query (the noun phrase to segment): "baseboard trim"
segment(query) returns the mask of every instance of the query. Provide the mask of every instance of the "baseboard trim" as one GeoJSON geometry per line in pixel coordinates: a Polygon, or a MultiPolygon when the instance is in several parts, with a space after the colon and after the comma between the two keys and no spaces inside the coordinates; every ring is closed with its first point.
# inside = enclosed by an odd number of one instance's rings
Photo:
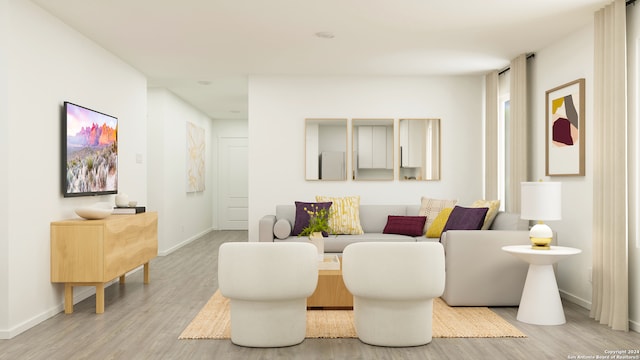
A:
{"type": "MultiPolygon", "coordinates": [[[[561,298],[569,302],[573,303],[582,307],[588,310],[591,310],[592,303],[586,300],[564,291],[560,289],[561,298]]],[[[630,319],[629,322],[629,330],[640,333],[640,322],[630,319]]]]}
{"type": "MultiPolygon", "coordinates": [[[[5,330],[0,330],[0,340],[9,340],[34,327],[56,315],[63,311],[64,311],[64,302],[61,303],[43,312],[12,328],[5,330]]],[[[74,289],[74,294],[73,301],[74,305],[96,294],[95,287],[78,287],[74,289]]],[[[105,289],[114,284],[119,282],[119,277],[109,282],[105,283],[105,289]]],[[[141,266],[125,274],[125,278],[134,273],[143,269],[143,267],[141,266]]],[[[64,296],[62,293],[61,297],[63,300],[64,296]]],[[[60,284],[62,290],[62,284],[60,284]]]]}
{"type": "Polygon", "coordinates": [[[13,338],[28,330],[46,320],[54,316],[63,310],[63,305],[59,305],[54,307],[35,316],[12,328],[0,331],[0,339],[4,340],[8,340],[13,338]]]}
{"type": "Polygon", "coordinates": [[[559,290],[561,298],[565,300],[580,306],[590,311],[592,304],[590,301],[584,299],[562,290],[559,290]]]}
{"type": "Polygon", "coordinates": [[[166,256],[176,251],[194,241],[206,235],[215,230],[214,228],[210,228],[208,229],[203,231],[195,235],[176,245],[166,250],[159,251],[158,256],[166,256]]]}
{"type": "MultiPolygon", "coordinates": [[[[6,340],[14,338],[22,333],[56,315],[64,310],[64,297],[61,291],[60,298],[61,302],[49,309],[11,328],[5,329],[0,329],[0,340],[6,340]]],[[[158,253],[159,256],[166,256],[201,237],[206,235],[215,230],[214,228],[210,228],[187,239],[181,243],[171,248],[158,253]]],[[[74,305],[94,295],[95,295],[95,287],[87,287],[85,288],[79,288],[74,291],[74,305]]],[[[105,284],[105,288],[119,281],[119,279],[115,279],[105,284]]],[[[126,274],[126,277],[133,273],[142,269],[142,266],[135,269],[126,274]]]]}

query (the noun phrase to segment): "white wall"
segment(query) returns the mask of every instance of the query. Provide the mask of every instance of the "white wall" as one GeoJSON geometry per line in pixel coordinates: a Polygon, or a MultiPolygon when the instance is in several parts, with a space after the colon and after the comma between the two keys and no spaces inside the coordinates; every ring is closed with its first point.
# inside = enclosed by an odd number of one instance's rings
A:
{"type": "MultiPolygon", "coordinates": [[[[594,47],[593,38],[594,28],[592,24],[537,52],[532,65],[531,108],[532,130],[530,142],[532,145],[531,180],[540,179],[559,181],[563,182],[563,220],[548,223],[557,232],[559,245],[580,248],[583,252],[579,255],[570,257],[558,263],[558,285],[565,299],[591,309],[592,299],[592,286],[588,276],[592,266],[593,181],[593,130],[594,126],[593,109],[593,57],[594,47]],[[586,99],[586,141],[585,176],[555,177],[545,177],[545,91],[579,78],[585,78],[586,99]]],[[[632,329],[640,331],[640,274],[638,270],[640,266],[640,252],[636,240],[635,228],[631,226],[629,246],[629,313],[632,329]]],[[[629,82],[629,119],[638,119],[637,109],[638,97],[636,84],[629,82]]],[[[628,53],[637,55],[637,40],[631,39],[628,53]]],[[[637,64],[637,60],[630,60],[631,70],[638,71],[632,64],[637,64]]],[[[632,28],[640,25],[630,22],[632,28]]],[[[633,5],[627,9],[637,11],[633,5]]]]}
{"type": "Polygon", "coordinates": [[[164,89],[148,89],[148,109],[149,125],[148,129],[149,177],[149,207],[159,212],[158,237],[160,255],[165,255],[194,240],[212,230],[214,182],[212,154],[212,124],[209,118],[170,92],[164,89]],[[186,175],[186,122],[190,122],[205,130],[205,191],[187,193],[186,175]]]}
{"type": "Polygon", "coordinates": [[[638,187],[640,186],[640,159],[639,155],[640,143],[639,131],[640,127],[639,121],[640,117],[640,95],[639,91],[640,81],[640,61],[639,57],[640,47],[640,7],[635,4],[627,7],[628,78],[628,100],[629,140],[632,148],[629,159],[635,169],[630,178],[631,190],[629,202],[631,208],[630,215],[629,260],[629,286],[630,304],[629,313],[633,329],[640,332],[640,220],[640,215],[637,210],[639,205],[638,187]]]}
{"type": "MultiPolygon", "coordinates": [[[[9,285],[8,252],[9,248],[8,243],[8,217],[10,205],[8,201],[8,191],[4,190],[8,188],[9,171],[0,171],[0,205],[0,330],[5,329],[8,322],[8,295],[9,285]]],[[[9,45],[8,40],[9,27],[8,24],[8,15],[9,11],[8,0],[0,0],[0,154],[9,154],[8,117],[8,54],[7,50],[9,45]]],[[[8,156],[0,156],[0,169],[8,169],[8,156]]]]}
{"type": "Polygon", "coordinates": [[[531,134],[530,142],[531,146],[530,180],[542,179],[563,182],[562,220],[548,222],[551,228],[558,232],[558,245],[582,249],[582,253],[559,262],[557,270],[558,285],[566,298],[590,309],[592,290],[588,275],[588,271],[592,265],[593,180],[592,157],[593,131],[593,26],[588,26],[536,53],[535,59],[530,62],[532,84],[530,88],[531,134]],[[545,103],[546,91],[579,78],[585,78],[586,100],[585,113],[586,135],[586,169],[585,176],[545,177],[545,103]]]}
{"type": "Polygon", "coordinates": [[[119,117],[119,187],[133,195],[142,203],[146,202],[147,166],[135,163],[136,153],[146,157],[146,80],[140,73],[91,41],[57,20],[29,1],[10,0],[0,2],[1,55],[0,72],[0,125],[3,175],[0,181],[0,222],[0,250],[3,254],[0,259],[0,284],[2,292],[0,303],[0,338],[9,338],[62,310],[63,285],[50,283],[50,222],[75,217],[74,208],[100,201],[113,201],[113,196],[66,198],[61,195],[60,153],[61,107],[63,101],[67,100],[119,117]]]}
{"type": "MultiPolygon", "coordinates": [[[[315,195],[329,195],[333,196],[360,195],[362,204],[420,204],[421,195],[439,198],[458,198],[461,204],[470,204],[482,196],[482,120],[482,76],[456,77],[272,77],[254,76],[249,81],[249,241],[257,241],[258,220],[266,214],[274,214],[276,204],[292,203],[297,200],[314,200],[315,195]],[[423,118],[442,118],[442,180],[427,182],[373,181],[349,181],[339,182],[305,181],[304,154],[305,145],[304,118],[395,118],[423,118]]],[[[349,131],[349,149],[351,149],[351,131],[349,131]]],[[[347,161],[351,169],[351,158],[347,161]]]]}

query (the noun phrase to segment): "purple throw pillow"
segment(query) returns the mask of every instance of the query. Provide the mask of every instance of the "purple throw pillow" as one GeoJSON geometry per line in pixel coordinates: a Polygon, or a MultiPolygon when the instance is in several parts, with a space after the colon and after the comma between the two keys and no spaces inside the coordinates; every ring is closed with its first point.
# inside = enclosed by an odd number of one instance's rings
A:
{"type": "Polygon", "coordinates": [[[411,236],[423,236],[424,227],[426,220],[426,216],[399,216],[389,215],[388,220],[384,229],[382,233],[389,234],[395,234],[411,236]]]}
{"type": "Polygon", "coordinates": [[[455,206],[449,217],[442,232],[449,230],[481,230],[488,209],[487,207],[477,208],[468,208],[459,206],[455,206]]]}
{"type": "Polygon", "coordinates": [[[295,201],[296,213],[295,217],[294,226],[291,235],[296,236],[300,234],[303,230],[303,229],[309,225],[310,216],[306,210],[313,211],[314,208],[318,210],[323,208],[328,211],[332,204],[332,202],[301,202],[295,201]],[[311,206],[313,203],[314,207],[311,206]]]}

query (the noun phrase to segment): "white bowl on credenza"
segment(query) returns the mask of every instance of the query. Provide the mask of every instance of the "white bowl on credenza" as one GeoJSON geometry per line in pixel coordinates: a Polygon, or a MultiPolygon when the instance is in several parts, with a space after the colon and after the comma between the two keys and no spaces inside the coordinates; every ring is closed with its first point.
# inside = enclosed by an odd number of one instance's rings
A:
{"type": "Polygon", "coordinates": [[[79,216],[85,219],[90,220],[96,220],[105,218],[112,214],[112,209],[108,208],[93,206],[89,206],[85,207],[75,208],[75,213],[79,216]]]}

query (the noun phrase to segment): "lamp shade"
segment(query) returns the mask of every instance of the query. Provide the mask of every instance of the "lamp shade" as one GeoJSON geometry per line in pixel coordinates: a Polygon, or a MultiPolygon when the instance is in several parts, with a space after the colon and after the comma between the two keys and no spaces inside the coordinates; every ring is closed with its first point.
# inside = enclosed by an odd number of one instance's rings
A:
{"type": "Polygon", "coordinates": [[[529,220],[560,220],[562,211],[561,200],[561,182],[521,182],[521,218],[529,220]]]}

